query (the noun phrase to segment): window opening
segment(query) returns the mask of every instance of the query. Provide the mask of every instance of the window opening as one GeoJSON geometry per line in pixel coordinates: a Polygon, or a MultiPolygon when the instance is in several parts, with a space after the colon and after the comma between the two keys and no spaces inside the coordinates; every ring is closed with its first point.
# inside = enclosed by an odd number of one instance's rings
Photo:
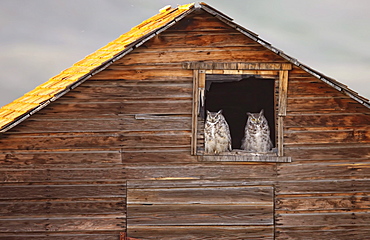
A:
{"type": "Polygon", "coordinates": [[[241,149],[241,142],[244,135],[244,130],[247,120],[247,112],[256,113],[260,112],[261,109],[264,109],[264,114],[268,122],[270,130],[270,136],[274,149],[276,145],[275,122],[275,94],[274,96],[275,83],[275,79],[264,79],[253,76],[243,75],[206,74],[205,106],[201,106],[200,115],[203,120],[206,116],[206,111],[216,112],[222,109],[229,126],[232,139],[232,149],[241,149]]]}
{"type": "Polygon", "coordinates": [[[232,63],[198,62],[188,62],[183,64],[183,69],[193,69],[193,93],[192,122],[191,155],[198,155],[198,161],[227,161],[260,162],[291,162],[291,157],[284,156],[284,119],[286,115],[287,103],[288,73],[292,68],[292,64],[278,63],[246,63],[242,62],[232,63]],[[223,114],[227,120],[231,131],[233,152],[226,152],[216,155],[204,154],[204,131],[206,111],[216,112],[223,108],[223,114]],[[264,108],[264,115],[268,121],[273,148],[271,152],[265,153],[248,152],[240,149],[241,145],[241,140],[244,136],[244,129],[247,122],[247,112],[257,113],[264,108]],[[248,98],[242,95],[250,95],[248,98]]]}

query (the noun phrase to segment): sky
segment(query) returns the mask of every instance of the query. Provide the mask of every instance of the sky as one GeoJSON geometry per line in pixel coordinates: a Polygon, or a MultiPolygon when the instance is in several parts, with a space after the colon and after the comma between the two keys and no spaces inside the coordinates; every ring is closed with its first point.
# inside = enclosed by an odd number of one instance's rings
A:
{"type": "MultiPolygon", "coordinates": [[[[175,0],[1,0],[0,5],[0,107],[23,95],[83,58],[121,35],[148,18],[158,13],[158,10],[167,5],[175,6],[192,2],[175,0]]],[[[339,81],[370,100],[370,33],[369,29],[370,19],[370,1],[366,0],[260,0],[204,0],[208,4],[234,19],[235,22],[256,33],[263,39],[292,57],[320,72],[339,81]]]]}

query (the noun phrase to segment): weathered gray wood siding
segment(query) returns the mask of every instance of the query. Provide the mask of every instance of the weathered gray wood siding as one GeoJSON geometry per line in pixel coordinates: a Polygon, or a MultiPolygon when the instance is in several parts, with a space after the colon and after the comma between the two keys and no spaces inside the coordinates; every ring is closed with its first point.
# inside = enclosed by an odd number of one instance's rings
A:
{"type": "Polygon", "coordinates": [[[144,239],[200,239],[204,238],[241,239],[303,239],[308,236],[319,239],[323,236],[346,240],[351,233],[359,239],[369,233],[369,165],[370,161],[369,132],[369,110],[351,99],[295,67],[289,74],[287,117],[284,123],[285,154],[294,158],[292,163],[258,163],[198,162],[196,156],[190,156],[193,71],[182,69],[182,63],[192,61],[237,62],[274,62],[285,63],[286,61],[200,9],[143,45],[22,123],[0,136],[0,178],[2,182],[0,194],[0,239],[18,239],[22,236],[33,239],[118,239],[119,232],[128,231],[128,236],[144,239]]]}

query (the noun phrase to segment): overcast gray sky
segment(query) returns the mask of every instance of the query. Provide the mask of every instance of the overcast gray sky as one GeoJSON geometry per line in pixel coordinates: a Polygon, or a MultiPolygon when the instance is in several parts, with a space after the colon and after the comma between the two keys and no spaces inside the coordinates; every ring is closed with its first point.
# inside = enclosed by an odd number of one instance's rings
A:
{"type": "MultiPolygon", "coordinates": [[[[144,20],[156,14],[164,6],[190,3],[192,1],[172,0],[1,0],[0,5],[0,107],[21,96],[99,48],[116,38],[144,20]]],[[[205,2],[231,17],[239,24],[256,33],[263,39],[305,64],[345,84],[365,97],[370,99],[370,13],[370,1],[366,0],[250,0],[207,0],[205,2]]]]}

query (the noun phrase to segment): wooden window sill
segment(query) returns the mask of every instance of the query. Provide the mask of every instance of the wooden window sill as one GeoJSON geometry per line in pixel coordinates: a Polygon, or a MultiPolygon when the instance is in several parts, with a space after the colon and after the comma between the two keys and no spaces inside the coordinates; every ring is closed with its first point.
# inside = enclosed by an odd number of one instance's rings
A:
{"type": "Polygon", "coordinates": [[[273,152],[269,153],[255,153],[247,152],[240,150],[233,150],[232,152],[228,152],[222,153],[218,155],[203,154],[203,153],[198,154],[198,161],[205,162],[291,162],[291,157],[281,156],[277,156],[277,154],[273,152]]]}

